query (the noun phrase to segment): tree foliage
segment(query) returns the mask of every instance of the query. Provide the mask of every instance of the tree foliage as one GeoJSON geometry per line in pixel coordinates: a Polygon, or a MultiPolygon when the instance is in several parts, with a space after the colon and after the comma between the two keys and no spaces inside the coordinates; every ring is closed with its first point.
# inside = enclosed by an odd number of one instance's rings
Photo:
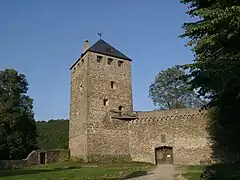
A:
{"type": "Polygon", "coordinates": [[[231,149],[240,152],[240,146],[237,142],[238,135],[238,130],[240,126],[240,122],[238,116],[240,105],[240,24],[240,0],[197,0],[182,0],[182,3],[188,4],[189,8],[187,12],[189,16],[194,18],[193,22],[188,22],[183,25],[185,32],[180,36],[189,38],[188,46],[192,46],[192,49],[196,56],[194,63],[184,66],[190,69],[190,73],[189,78],[193,88],[198,89],[198,93],[202,96],[204,96],[210,100],[210,102],[207,107],[214,109],[214,115],[209,124],[211,136],[220,144],[226,147],[231,147],[231,149]]]}
{"type": "Polygon", "coordinates": [[[34,119],[34,115],[32,109],[33,108],[32,104],[33,100],[26,94],[28,90],[28,84],[26,79],[23,74],[18,74],[18,72],[12,69],[7,69],[0,72],[0,159],[21,159],[26,157],[32,150],[36,148],[36,139],[37,135],[36,130],[36,125],[34,119]]]}
{"type": "Polygon", "coordinates": [[[68,149],[68,140],[69,134],[68,136],[69,128],[69,121],[67,120],[59,119],[57,120],[41,121],[37,121],[37,125],[38,139],[37,137],[38,147],[41,149],[68,149]]]}
{"type": "Polygon", "coordinates": [[[189,108],[202,106],[203,102],[192,89],[188,88],[191,87],[182,78],[185,74],[185,72],[181,69],[180,69],[176,66],[169,68],[160,72],[159,73],[155,78],[155,80],[150,86],[149,91],[149,95],[152,99],[154,103],[154,105],[159,107],[161,109],[170,109],[189,108]]]}

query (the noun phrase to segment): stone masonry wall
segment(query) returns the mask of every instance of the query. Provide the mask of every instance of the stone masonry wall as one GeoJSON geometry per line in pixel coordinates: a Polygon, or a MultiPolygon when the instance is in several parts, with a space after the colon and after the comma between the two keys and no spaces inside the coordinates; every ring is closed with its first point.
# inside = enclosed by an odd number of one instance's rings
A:
{"type": "Polygon", "coordinates": [[[89,53],[86,53],[84,57],[82,57],[78,63],[72,68],[71,77],[71,96],[70,111],[69,132],[69,147],[71,154],[72,157],[78,157],[76,158],[87,160],[87,114],[88,110],[87,97],[87,87],[88,82],[87,73],[88,61],[89,53]]]}
{"type": "Polygon", "coordinates": [[[100,54],[94,53],[90,53],[89,58],[88,83],[88,117],[87,126],[88,130],[87,135],[87,140],[88,146],[87,148],[89,161],[96,161],[116,159],[130,159],[129,149],[128,142],[128,126],[126,122],[120,121],[114,121],[110,122],[106,116],[109,110],[118,110],[119,106],[122,106],[122,110],[132,111],[132,102],[131,65],[129,61],[124,60],[100,54]],[[103,57],[101,62],[97,62],[97,57],[98,55],[103,57]],[[108,64],[108,58],[112,58],[113,60],[111,64],[108,64]],[[118,66],[118,62],[119,60],[123,62],[121,67],[118,66]],[[111,88],[111,81],[115,82],[114,83],[114,88],[111,88]],[[103,104],[104,99],[108,99],[106,105],[103,104]]]}
{"type": "Polygon", "coordinates": [[[69,160],[69,150],[54,149],[48,150],[35,150],[30,153],[27,157],[26,159],[20,160],[0,160],[0,169],[15,169],[22,168],[26,166],[29,166],[36,165],[40,164],[40,153],[45,153],[45,162],[46,164],[53,163],[61,162],[69,160]]]}
{"type": "Polygon", "coordinates": [[[162,146],[168,146],[173,147],[173,158],[174,164],[199,164],[202,162],[211,160],[211,151],[210,144],[208,140],[208,134],[206,130],[207,120],[207,115],[205,111],[201,112],[195,109],[182,109],[180,110],[167,110],[161,111],[141,112],[137,112],[138,119],[133,121],[129,123],[129,143],[130,153],[133,161],[142,161],[146,162],[155,163],[155,148],[162,146]]]}

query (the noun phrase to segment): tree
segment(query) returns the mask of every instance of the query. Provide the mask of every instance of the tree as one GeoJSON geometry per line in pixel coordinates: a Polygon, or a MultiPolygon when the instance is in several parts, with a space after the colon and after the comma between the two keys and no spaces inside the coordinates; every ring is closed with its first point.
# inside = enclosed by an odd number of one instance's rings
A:
{"type": "Polygon", "coordinates": [[[36,122],[37,126],[38,138],[37,137],[38,146],[39,148],[44,149],[68,149],[69,129],[69,120],[57,119],[59,120],[40,121],[38,121],[36,122]]]}
{"type": "Polygon", "coordinates": [[[197,95],[193,90],[189,89],[189,85],[183,80],[185,79],[181,79],[185,74],[185,72],[181,69],[180,69],[176,66],[169,68],[160,72],[159,73],[155,78],[155,80],[150,86],[149,91],[149,95],[152,99],[155,106],[157,106],[161,109],[174,109],[185,108],[198,107],[202,105],[204,103],[197,95]]]}
{"type": "Polygon", "coordinates": [[[7,69],[0,72],[0,159],[19,159],[26,158],[29,152],[36,148],[36,139],[37,135],[36,130],[36,125],[34,119],[34,115],[32,109],[33,108],[32,104],[33,100],[28,96],[26,95],[28,88],[28,84],[26,79],[23,74],[19,74],[16,70],[11,69],[7,69]]]}
{"type": "Polygon", "coordinates": [[[194,18],[193,22],[188,22],[183,25],[185,31],[181,38],[188,37],[189,39],[187,46],[191,46],[196,58],[194,60],[192,64],[185,65],[190,71],[189,77],[192,88],[197,89],[199,94],[211,100],[208,104],[207,108],[214,110],[213,115],[209,123],[209,131],[216,143],[229,148],[231,145],[231,149],[237,152],[240,152],[240,145],[237,143],[239,135],[240,122],[238,116],[240,105],[240,33],[240,0],[197,0],[182,0],[182,3],[189,5],[188,15],[194,18]]]}

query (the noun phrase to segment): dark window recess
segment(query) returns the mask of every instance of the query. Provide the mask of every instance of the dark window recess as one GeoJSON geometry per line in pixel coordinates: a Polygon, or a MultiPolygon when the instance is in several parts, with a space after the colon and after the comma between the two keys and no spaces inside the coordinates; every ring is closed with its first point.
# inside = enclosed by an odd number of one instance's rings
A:
{"type": "Polygon", "coordinates": [[[99,62],[101,62],[103,57],[101,56],[97,56],[97,62],[101,63],[99,62]]]}
{"type": "Polygon", "coordinates": [[[123,63],[123,61],[118,61],[118,66],[121,67],[122,67],[123,63]]]}
{"type": "Polygon", "coordinates": [[[111,65],[113,61],[113,59],[112,58],[108,58],[108,65],[111,65]]]}
{"type": "Polygon", "coordinates": [[[82,63],[84,63],[84,59],[82,59],[82,63]]]}
{"type": "Polygon", "coordinates": [[[122,108],[124,107],[120,106],[118,108],[119,111],[122,111],[122,108]]]}
{"type": "Polygon", "coordinates": [[[111,89],[115,89],[116,87],[115,82],[113,81],[111,81],[111,89]]]}
{"type": "Polygon", "coordinates": [[[103,99],[103,105],[106,106],[108,105],[108,99],[103,99]]]}

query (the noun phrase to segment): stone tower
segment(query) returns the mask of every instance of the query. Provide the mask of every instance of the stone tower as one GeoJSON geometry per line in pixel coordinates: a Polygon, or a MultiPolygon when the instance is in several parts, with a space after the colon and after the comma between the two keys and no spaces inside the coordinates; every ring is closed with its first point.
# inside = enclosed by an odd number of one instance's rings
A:
{"type": "Polygon", "coordinates": [[[71,91],[69,135],[69,147],[72,158],[78,158],[87,161],[96,161],[115,158],[130,159],[129,147],[128,126],[125,120],[117,118],[113,119],[108,113],[114,110],[117,112],[123,112],[127,111],[132,112],[132,94],[131,71],[131,59],[126,56],[101,39],[90,47],[89,41],[84,41],[84,50],[79,59],[71,66],[71,91]]]}

